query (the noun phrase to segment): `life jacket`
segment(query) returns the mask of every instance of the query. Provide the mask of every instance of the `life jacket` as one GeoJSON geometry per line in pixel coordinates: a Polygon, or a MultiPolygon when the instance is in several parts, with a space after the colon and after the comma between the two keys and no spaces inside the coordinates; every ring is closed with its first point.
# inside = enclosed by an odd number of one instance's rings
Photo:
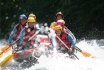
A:
{"type": "Polygon", "coordinates": [[[31,28],[27,27],[25,27],[26,29],[25,36],[24,34],[23,40],[29,44],[35,44],[35,37],[36,39],[35,35],[30,41],[28,41],[30,37],[32,37],[36,32],[36,28],[35,25],[31,31],[31,28]]]}
{"type": "Polygon", "coordinates": [[[19,37],[21,30],[26,26],[19,23],[16,25],[17,32],[15,34],[13,39],[14,41],[18,39],[18,35],[19,37]]]}
{"type": "Polygon", "coordinates": [[[73,39],[74,43],[76,43],[76,39],[73,33],[65,26],[64,25],[64,30],[63,30],[66,34],[70,34],[73,39]]]}
{"type": "MultiPolygon", "coordinates": [[[[67,35],[64,31],[59,37],[68,47],[69,49],[71,46],[71,44],[69,40],[68,39],[68,33],[67,35]]],[[[64,44],[57,38],[56,39],[60,47],[66,48],[64,44]]]]}

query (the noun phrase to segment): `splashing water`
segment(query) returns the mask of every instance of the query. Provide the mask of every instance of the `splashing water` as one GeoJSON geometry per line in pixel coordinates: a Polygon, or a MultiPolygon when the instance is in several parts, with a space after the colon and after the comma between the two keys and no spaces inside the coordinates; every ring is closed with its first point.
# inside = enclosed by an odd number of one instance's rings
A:
{"type": "MultiPolygon", "coordinates": [[[[101,40],[84,40],[80,41],[75,45],[77,46],[84,51],[89,52],[91,55],[97,57],[95,58],[89,57],[85,57],[81,54],[83,53],[77,52],[76,54],[79,58],[79,60],[73,60],[68,58],[64,58],[59,56],[58,57],[56,53],[55,56],[51,57],[47,57],[44,55],[41,56],[38,60],[39,63],[34,65],[29,68],[24,68],[26,69],[19,67],[21,66],[14,66],[16,65],[20,65],[20,63],[16,62],[13,60],[12,61],[10,64],[12,66],[5,67],[0,69],[3,70],[104,70],[104,65],[103,67],[104,63],[104,41],[103,39],[101,40]]],[[[3,44],[1,40],[0,42],[0,48],[4,46],[5,45],[6,45],[4,42],[3,44]]],[[[11,53],[9,52],[4,54],[3,55],[4,58],[9,54],[11,53]]],[[[0,61],[4,59],[2,58],[0,58],[0,61]]]]}

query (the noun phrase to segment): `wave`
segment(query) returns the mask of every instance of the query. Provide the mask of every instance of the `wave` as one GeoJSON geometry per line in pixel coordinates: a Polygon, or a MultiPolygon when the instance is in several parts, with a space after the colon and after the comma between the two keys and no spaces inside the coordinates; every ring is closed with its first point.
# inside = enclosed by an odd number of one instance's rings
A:
{"type": "MultiPolygon", "coordinates": [[[[47,57],[44,55],[41,56],[38,61],[40,63],[31,66],[30,68],[21,68],[21,63],[15,62],[17,61],[11,60],[13,61],[9,63],[7,67],[1,68],[3,70],[104,70],[103,64],[104,66],[104,56],[103,58],[104,54],[104,39],[98,40],[94,39],[96,40],[82,40],[77,43],[76,42],[76,46],[77,46],[84,51],[86,51],[90,53],[92,57],[93,56],[97,57],[96,58],[88,57],[83,56],[80,52],[76,52],[76,54],[79,58],[79,60],[73,60],[66,58],[60,57],[56,57],[56,56],[49,58],[51,57],[47,57]]],[[[7,44],[7,40],[0,40],[0,48],[7,44]]],[[[5,57],[11,53],[9,52],[4,55],[3,56],[5,57]]],[[[1,57],[0,59],[1,61],[1,57]]]]}

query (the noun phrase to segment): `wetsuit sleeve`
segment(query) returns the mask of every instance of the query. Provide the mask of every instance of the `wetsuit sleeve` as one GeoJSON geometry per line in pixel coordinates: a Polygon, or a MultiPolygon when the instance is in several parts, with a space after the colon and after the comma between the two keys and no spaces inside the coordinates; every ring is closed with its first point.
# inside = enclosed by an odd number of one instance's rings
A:
{"type": "Polygon", "coordinates": [[[41,29],[38,27],[36,27],[36,33],[41,29]]]}
{"type": "Polygon", "coordinates": [[[39,31],[40,29],[41,28],[36,28],[36,31],[39,31]]]}
{"type": "Polygon", "coordinates": [[[76,41],[74,39],[69,33],[68,35],[68,39],[71,43],[71,48],[74,48],[75,46],[76,41]]]}
{"type": "Polygon", "coordinates": [[[20,38],[20,42],[24,42],[23,38],[26,32],[26,28],[24,28],[20,33],[19,40],[20,38]]]}
{"type": "Polygon", "coordinates": [[[15,26],[12,31],[9,37],[9,42],[10,44],[13,40],[13,37],[16,32],[17,32],[17,28],[16,27],[18,26],[15,26]]]}
{"type": "Polygon", "coordinates": [[[39,24],[36,24],[36,30],[37,30],[41,29],[39,28],[39,24]]]}

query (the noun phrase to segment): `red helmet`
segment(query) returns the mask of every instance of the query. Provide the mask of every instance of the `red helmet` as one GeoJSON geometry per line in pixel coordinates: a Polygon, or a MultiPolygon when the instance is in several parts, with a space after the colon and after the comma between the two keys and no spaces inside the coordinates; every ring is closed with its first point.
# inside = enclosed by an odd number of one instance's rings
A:
{"type": "Polygon", "coordinates": [[[63,17],[63,13],[62,12],[58,12],[56,15],[56,18],[59,14],[60,15],[63,17]]]}

